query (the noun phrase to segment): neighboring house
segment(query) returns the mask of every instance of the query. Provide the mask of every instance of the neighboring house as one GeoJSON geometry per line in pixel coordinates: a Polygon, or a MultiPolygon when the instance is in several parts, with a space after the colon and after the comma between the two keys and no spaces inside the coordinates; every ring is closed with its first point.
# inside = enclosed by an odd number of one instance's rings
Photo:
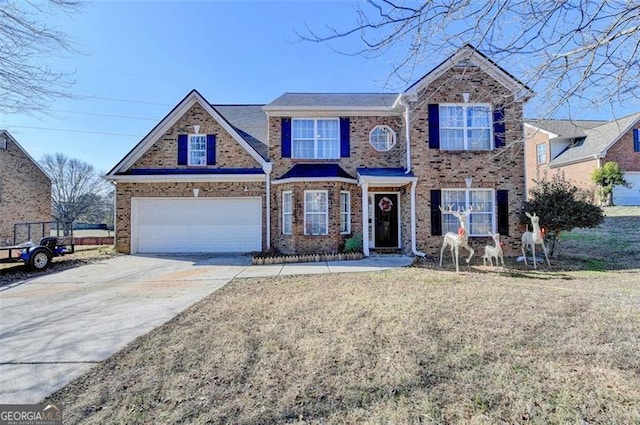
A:
{"type": "Polygon", "coordinates": [[[457,218],[438,207],[475,208],[467,223],[471,243],[478,247],[487,243],[489,230],[501,232],[509,254],[519,250],[521,228],[518,219],[525,197],[524,153],[513,145],[523,139],[522,105],[532,96],[531,90],[468,44],[401,93],[372,94],[352,93],[286,93],[267,105],[212,105],[194,89],[105,176],[116,184],[116,248],[124,253],[185,252],[242,252],[274,249],[287,254],[339,251],[348,237],[362,235],[365,255],[373,250],[438,255],[445,231],[458,232],[457,218]]]}
{"type": "Polygon", "coordinates": [[[529,120],[525,121],[527,187],[531,188],[535,180],[543,177],[546,173],[549,177],[561,172],[577,186],[595,194],[595,186],[591,179],[593,171],[610,161],[616,161],[625,173],[625,178],[633,185],[629,188],[621,187],[614,188],[613,201],[615,205],[640,205],[640,113],[636,113],[613,121],[562,120],[529,120]]]}
{"type": "MultiPolygon", "coordinates": [[[[14,244],[14,224],[24,222],[51,221],[51,182],[49,177],[36,161],[29,155],[11,135],[7,130],[0,130],[0,244],[9,245],[14,244]]],[[[25,242],[23,235],[19,234],[17,243],[25,242]]],[[[19,229],[20,230],[25,232],[26,227],[19,229]]]]}

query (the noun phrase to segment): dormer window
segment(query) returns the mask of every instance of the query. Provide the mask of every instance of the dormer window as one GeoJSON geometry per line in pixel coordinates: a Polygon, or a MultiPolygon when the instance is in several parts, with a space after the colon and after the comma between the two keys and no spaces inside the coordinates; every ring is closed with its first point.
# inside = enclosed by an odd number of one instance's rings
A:
{"type": "Polygon", "coordinates": [[[371,131],[369,137],[370,143],[377,151],[384,152],[388,151],[395,145],[396,141],[396,134],[389,126],[383,125],[378,125],[371,131]]]}

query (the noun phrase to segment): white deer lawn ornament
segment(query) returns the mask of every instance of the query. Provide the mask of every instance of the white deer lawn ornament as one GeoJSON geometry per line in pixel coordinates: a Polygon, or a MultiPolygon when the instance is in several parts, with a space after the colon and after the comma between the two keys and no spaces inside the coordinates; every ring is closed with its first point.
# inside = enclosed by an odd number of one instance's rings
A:
{"type": "MultiPolygon", "coordinates": [[[[447,232],[444,236],[443,244],[441,249],[440,258],[440,267],[442,267],[443,261],[443,254],[446,247],[449,246],[451,251],[453,261],[456,267],[456,272],[459,272],[459,249],[460,247],[464,248],[470,252],[469,256],[466,260],[467,265],[469,263],[475,251],[468,245],[468,232],[466,228],[466,219],[473,210],[473,205],[467,210],[463,210],[453,211],[451,204],[446,211],[452,213],[459,220],[460,226],[457,233],[447,232]]],[[[440,210],[444,212],[444,211],[440,205],[440,210]]]]}
{"type": "Polygon", "coordinates": [[[526,216],[531,220],[533,232],[525,231],[522,236],[522,252],[524,257],[525,265],[527,265],[526,253],[526,249],[530,248],[532,252],[534,269],[537,268],[536,260],[535,245],[542,245],[544,254],[549,267],[551,266],[547,253],[547,249],[544,243],[544,232],[540,230],[539,222],[539,218],[535,213],[532,215],[525,211],[526,216]]]}
{"type": "Polygon", "coordinates": [[[487,259],[492,267],[493,265],[493,258],[495,258],[496,264],[496,271],[499,265],[499,260],[501,261],[503,269],[506,269],[504,262],[503,255],[503,244],[500,240],[500,234],[489,231],[488,233],[493,239],[495,246],[486,245],[484,254],[483,259],[483,266],[486,266],[487,259]]]}

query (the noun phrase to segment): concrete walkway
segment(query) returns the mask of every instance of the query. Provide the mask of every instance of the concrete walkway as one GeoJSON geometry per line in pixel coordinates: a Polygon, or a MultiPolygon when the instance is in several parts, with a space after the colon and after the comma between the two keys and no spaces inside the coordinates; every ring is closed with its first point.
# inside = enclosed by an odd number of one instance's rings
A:
{"type": "Polygon", "coordinates": [[[136,338],[159,326],[235,278],[331,273],[375,271],[411,265],[413,258],[398,256],[382,256],[353,261],[254,266],[250,264],[250,258],[242,256],[190,256],[170,257],[121,256],[72,269],[47,274],[0,289],[0,403],[36,403],[90,369],[94,365],[119,351],[136,338]]]}

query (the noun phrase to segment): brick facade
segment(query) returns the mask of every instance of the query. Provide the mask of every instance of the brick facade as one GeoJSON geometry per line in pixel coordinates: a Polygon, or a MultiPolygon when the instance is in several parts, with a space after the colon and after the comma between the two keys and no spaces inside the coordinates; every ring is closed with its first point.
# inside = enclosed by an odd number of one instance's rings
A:
{"type": "MultiPolygon", "coordinates": [[[[7,141],[7,149],[0,149],[0,244],[13,244],[14,223],[23,222],[51,221],[51,181],[31,159],[12,141],[10,137],[6,137],[7,141]]],[[[16,242],[25,242],[23,239],[16,242]]]]}
{"type": "MultiPolygon", "coordinates": [[[[640,152],[635,152],[633,144],[633,130],[629,130],[608,150],[601,164],[611,161],[616,161],[624,172],[640,172],[640,152]]],[[[640,128],[640,122],[635,124],[634,128],[640,128]]]]}

